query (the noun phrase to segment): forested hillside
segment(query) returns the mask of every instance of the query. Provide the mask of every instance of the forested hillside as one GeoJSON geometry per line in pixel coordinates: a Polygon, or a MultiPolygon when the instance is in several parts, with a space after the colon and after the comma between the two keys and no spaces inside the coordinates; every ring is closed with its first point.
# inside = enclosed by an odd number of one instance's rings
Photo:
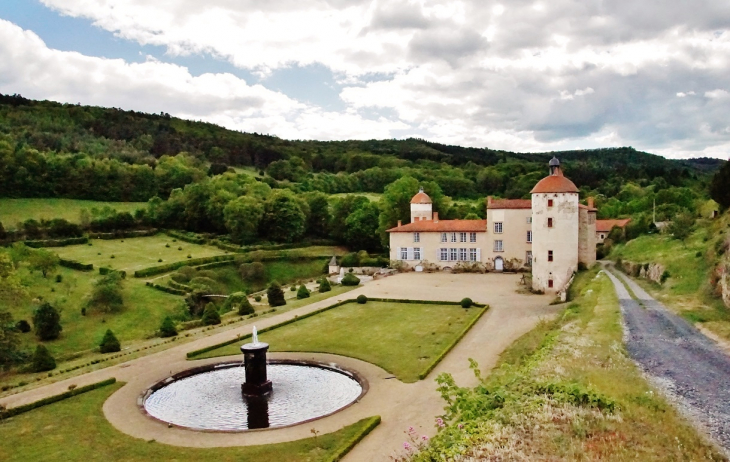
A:
{"type": "Polygon", "coordinates": [[[648,213],[656,203],[659,221],[681,212],[696,213],[708,197],[708,181],[723,162],[715,159],[671,160],[627,147],[532,154],[444,145],[417,139],[322,142],[280,139],[274,136],[235,132],[212,124],[178,119],[166,114],[147,114],[131,111],[29,100],[17,95],[0,95],[0,197],[58,197],[112,201],[147,201],[154,198],[146,215],[137,222],[201,232],[229,233],[239,242],[255,241],[264,236],[269,240],[295,241],[308,234],[347,240],[347,229],[331,230],[332,223],[341,228],[350,219],[353,229],[377,217],[380,234],[399,219],[409,219],[404,200],[420,183],[436,200],[436,209],[446,218],[484,217],[484,197],[488,195],[510,198],[526,197],[535,183],[547,173],[547,161],[554,155],[561,159],[566,174],[581,188],[581,197],[595,196],[600,218],[633,216],[641,231],[649,228],[648,213]],[[279,205],[297,202],[296,210],[288,210],[292,223],[302,223],[292,235],[257,225],[274,219],[275,211],[265,205],[276,198],[279,205]],[[332,198],[333,193],[385,193],[379,206],[363,198],[332,198]],[[225,208],[231,217],[238,211],[255,217],[244,231],[241,223],[226,223],[225,208]]]}

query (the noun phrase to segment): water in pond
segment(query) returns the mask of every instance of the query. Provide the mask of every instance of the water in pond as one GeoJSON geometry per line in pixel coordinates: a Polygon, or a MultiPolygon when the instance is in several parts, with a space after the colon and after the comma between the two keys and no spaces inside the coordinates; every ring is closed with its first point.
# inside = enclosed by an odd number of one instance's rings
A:
{"type": "Polygon", "coordinates": [[[185,427],[203,430],[233,431],[260,428],[285,426],[329,414],[351,403],[361,395],[362,387],[357,381],[342,373],[329,369],[311,366],[282,364],[268,364],[268,377],[274,385],[273,391],[264,397],[248,400],[242,398],[241,385],[245,380],[245,371],[243,367],[226,367],[202,373],[176,381],[154,392],[145,400],[144,407],[148,414],[162,421],[185,427]]]}

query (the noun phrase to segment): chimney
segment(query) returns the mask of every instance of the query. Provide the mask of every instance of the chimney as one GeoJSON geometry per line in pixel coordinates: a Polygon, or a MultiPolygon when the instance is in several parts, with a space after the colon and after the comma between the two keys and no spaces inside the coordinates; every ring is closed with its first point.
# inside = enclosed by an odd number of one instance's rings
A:
{"type": "Polygon", "coordinates": [[[397,227],[401,227],[402,225],[402,221],[400,220],[398,220],[397,227]]]}
{"type": "Polygon", "coordinates": [[[488,196],[487,199],[487,207],[489,208],[492,204],[493,198],[492,196],[488,196]]]}
{"type": "Polygon", "coordinates": [[[433,215],[433,220],[434,222],[438,222],[439,221],[438,212],[434,212],[433,215]]]}
{"type": "Polygon", "coordinates": [[[587,204],[589,208],[593,209],[594,207],[594,198],[592,197],[588,197],[587,200],[587,204]]]}

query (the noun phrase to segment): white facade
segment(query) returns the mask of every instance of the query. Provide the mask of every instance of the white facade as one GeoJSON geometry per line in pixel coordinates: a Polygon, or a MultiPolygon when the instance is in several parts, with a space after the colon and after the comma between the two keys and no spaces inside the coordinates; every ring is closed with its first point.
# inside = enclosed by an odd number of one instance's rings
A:
{"type": "Polygon", "coordinates": [[[411,223],[421,220],[431,220],[433,215],[432,210],[432,203],[415,203],[411,205],[411,223]]]}

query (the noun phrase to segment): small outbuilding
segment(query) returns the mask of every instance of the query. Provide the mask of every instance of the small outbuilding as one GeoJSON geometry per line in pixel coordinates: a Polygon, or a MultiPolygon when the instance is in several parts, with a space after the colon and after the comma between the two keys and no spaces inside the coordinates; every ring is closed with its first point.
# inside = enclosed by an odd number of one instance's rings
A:
{"type": "Polygon", "coordinates": [[[336,274],[340,272],[340,268],[337,262],[336,256],[333,256],[328,265],[329,268],[328,271],[329,274],[336,274]]]}

